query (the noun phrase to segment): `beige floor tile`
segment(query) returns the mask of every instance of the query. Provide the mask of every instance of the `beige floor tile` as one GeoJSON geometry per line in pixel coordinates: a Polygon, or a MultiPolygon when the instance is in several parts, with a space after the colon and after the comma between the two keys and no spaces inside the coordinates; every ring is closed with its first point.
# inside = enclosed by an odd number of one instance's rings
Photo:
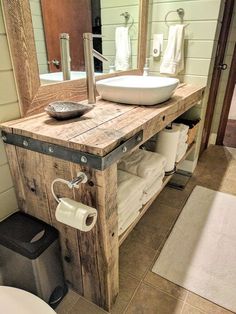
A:
{"type": "Polygon", "coordinates": [[[60,303],[56,309],[56,313],[59,314],[67,314],[69,310],[73,307],[75,303],[79,300],[80,296],[78,294],[71,290],[69,290],[67,294],[64,298],[62,302],[60,303]]]}
{"type": "Polygon", "coordinates": [[[138,227],[142,225],[145,225],[154,227],[160,231],[159,233],[164,233],[164,234],[169,230],[171,226],[175,221],[181,210],[175,207],[172,207],[167,205],[160,202],[159,197],[154,201],[154,202],[147,212],[143,217],[140,222],[137,226],[138,227]]]}
{"type": "Polygon", "coordinates": [[[167,187],[165,187],[158,197],[158,202],[162,203],[168,206],[178,209],[182,209],[189,195],[186,192],[182,191],[167,187]]]}
{"type": "Polygon", "coordinates": [[[236,179],[236,160],[232,160],[229,165],[226,171],[225,176],[227,179],[234,180],[236,179]]]}
{"type": "Polygon", "coordinates": [[[160,247],[162,243],[165,238],[165,234],[168,232],[164,233],[164,234],[154,227],[142,224],[142,225],[136,227],[131,234],[130,237],[136,239],[136,241],[137,241],[150,248],[154,250],[158,250],[160,247]]]}
{"type": "MultiPolygon", "coordinates": [[[[226,193],[233,194],[231,195],[236,195],[236,177],[234,180],[228,179],[227,178],[225,179],[221,182],[220,188],[219,186],[219,191],[226,193]]],[[[236,173],[235,174],[236,176],[236,173]]]]}
{"type": "Polygon", "coordinates": [[[109,313],[105,311],[94,304],[89,302],[83,298],[81,297],[73,306],[69,311],[68,314],[106,314],[109,313]]]}
{"type": "Polygon", "coordinates": [[[145,277],[143,281],[167,293],[178,299],[183,300],[186,298],[187,294],[187,290],[175,284],[156,274],[151,271],[149,271],[145,277]]]}
{"type": "Polygon", "coordinates": [[[231,157],[231,158],[236,160],[236,148],[226,147],[224,147],[225,151],[229,153],[231,157]]]}
{"type": "Polygon", "coordinates": [[[201,314],[206,312],[203,312],[200,310],[188,304],[185,304],[183,308],[183,312],[182,310],[181,314],[201,314]]]}
{"type": "Polygon", "coordinates": [[[111,312],[113,314],[120,314],[124,312],[124,311],[131,299],[140,282],[140,281],[129,275],[128,274],[120,273],[119,283],[119,287],[120,291],[115,304],[111,312]]]}
{"type": "Polygon", "coordinates": [[[187,297],[186,302],[187,303],[199,309],[204,312],[208,313],[209,314],[227,314],[232,313],[232,312],[225,309],[203,298],[195,294],[190,292],[187,297]]]}
{"type": "Polygon", "coordinates": [[[155,288],[145,284],[142,284],[136,294],[131,303],[127,309],[126,314],[175,314],[180,313],[183,306],[183,302],[172,297],[155,288]]]}
{"type": "Polygon", "coordinates": [[[156,255],[156,251],[143,245],[143,243],[141,242],[136,241],[134,238],[129,236],[120,248],[120,272],[128,273],[134,276],[139,279],[141,279],[149,268],[152,263],[153,263],[155,255],[156,255]]]}

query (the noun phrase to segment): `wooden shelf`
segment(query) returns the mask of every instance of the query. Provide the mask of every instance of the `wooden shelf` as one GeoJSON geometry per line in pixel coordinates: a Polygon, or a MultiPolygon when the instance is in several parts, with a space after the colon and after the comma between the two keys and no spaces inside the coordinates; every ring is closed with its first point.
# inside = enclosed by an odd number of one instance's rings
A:
{"type": "MultiPolygon", "coordinates": [[[[140,211],[140,214],[135,220],[128,228],[126,231],[119,236],[119,246],[121,245],[143,216],[151,205],[167,184],[170,180],[174,174],[167,176],[164,177],[163,184],[160,190],[144,205],[140,211]]],[[[194,149],[196,145],[195,146],[195,142],[191,144],[186,153],[183,157],[176,165],[180,164],[181,162],[185,160],[188,156],[194,149]]]]}

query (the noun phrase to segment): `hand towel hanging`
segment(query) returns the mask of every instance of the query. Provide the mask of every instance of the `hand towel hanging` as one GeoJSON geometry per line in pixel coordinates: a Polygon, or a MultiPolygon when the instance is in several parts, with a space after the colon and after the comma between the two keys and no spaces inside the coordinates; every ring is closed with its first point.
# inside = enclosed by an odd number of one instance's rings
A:
{"type": "Polygon", "coordinates": [[[128,70],[130,67],[131,46],[130,42],[129,29],[128,27],[117,27],[116,30],[115,39],[116,49],[115,66],[117,71],[122,70],[120,71],[128,70]]]}
{"type": "Polygon", "coordinates": [[[186,25],[182,24],[178,24],[176,25],[172,25],[169,27],[169,31],[167,47],[165,51],[162,63],[160,69],[160,73],[163,73],[172,75],[176,75],[184,69],[184,30],[186,25]]]}

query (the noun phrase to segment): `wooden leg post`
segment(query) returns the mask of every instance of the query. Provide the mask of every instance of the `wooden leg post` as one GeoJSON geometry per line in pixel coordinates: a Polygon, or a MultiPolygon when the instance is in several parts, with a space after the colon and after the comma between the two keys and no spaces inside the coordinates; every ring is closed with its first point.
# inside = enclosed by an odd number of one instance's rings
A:
{"type": "MultiPolygon", "coordinates": [[[[90,174],[85,169],[81,169],[89,175],[89,181],[78,190],[75,190],[75,199],[85,204],[95,207],[98,212],[98,220],[94,228],[89,232],[82,232],[78,231],[78,239],[82,271],[84,297],[90,300],[109,312],[114,303],[118,293],[119,288],[118,267],[118,257],[119,253],[118,236],[118,226],[117,203],[116,199],[117,195],[117,166],[115,164],[103,171],[90,170],[90,174]]],[[[74,170],[78,170],[78,165],[75,165],[74,170]]]]}

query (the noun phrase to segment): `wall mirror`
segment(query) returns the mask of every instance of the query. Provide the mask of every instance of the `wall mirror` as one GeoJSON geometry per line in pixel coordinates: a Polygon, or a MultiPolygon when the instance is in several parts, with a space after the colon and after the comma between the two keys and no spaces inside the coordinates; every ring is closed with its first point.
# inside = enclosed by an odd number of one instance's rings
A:
{"type": "Polygon", "coordinates": [[[36,49],[41,84],[47,84],[63,81],[62,68],[63,59],[61,54],[60,43],[64,41],[64,38],[60,39],[60,34],[64,33],[68,34],[68,53],[71,61],[70,66],[71,72],[70,79],[77,79],[85,77],[85,68],[83,50],[83,33],[88,32],[95,34],[102,34],[102,38],[94,38],[93,43],[94,49],[103,54],[109,61],[103,63],[94,57],[94,68],[97,75],[110,72],[133,69],[137,68],[138,23],[139,17],[139,0],[134,1],[128,6],[116,1],[102,0],[70,0],[66,1],[62,0],[30,0],[30,5],[34,34],[34,38],[36,49]]]}
{"type": "Polygon", "coordinates": [[[44,107],[52,100],[82,100],[87,98],[86,89],[86,78],[83,51],[83,32],[90,32],[97,34],[102,34],[102,38],[94,38],[94,48],[105,56],[109,61],[103,63],[95,58],[94,65],[97,79],[124,74],[139,74],[144,64],[146,53],[147,19],[148,11],[148,0],[132,0],[129,4],[124,0],[117,1],[113,0],[35,0],[2,0],[3,10],[9,41],[21,105],[22,116],[26,116],[42,112],[44,107]],[[71,73],[70,80],[63,80],[62,69],[62,61],[60,47],[60,36],[63,32],[69,35],[69,49],[71,73]],[[129,46],[121,49],[116,44],[118,36],[128,36],[129,46]],[[128,61],[124,63],[124,56],[119,57],[125,50],[125,57],[128,51],[128,61]]]}

